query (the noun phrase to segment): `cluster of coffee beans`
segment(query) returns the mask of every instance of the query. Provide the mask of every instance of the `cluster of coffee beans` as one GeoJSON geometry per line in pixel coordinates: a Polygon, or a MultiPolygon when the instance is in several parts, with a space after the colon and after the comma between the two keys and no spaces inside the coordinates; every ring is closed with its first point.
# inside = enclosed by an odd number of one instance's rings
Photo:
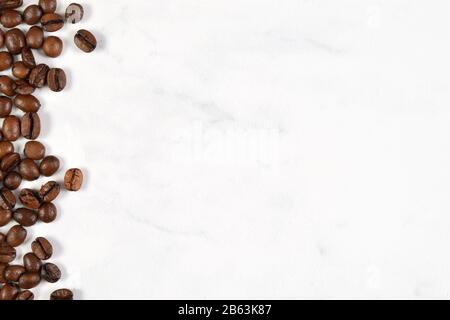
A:
{"type": "MultiPolygon", "coordinates": [[[[60,169],[60,162],[56,156],[46,154],[46,147],[38,140],[41,130],[41,121],[38,113],[42,104],[33,94],[36,89],[47,86],[54,92],[63,91],[66,85],[66,75],[64,70],[36,62],[33,50],[39,50],[48,57],[55,58],[61,55],[64,47],[63,42],[60,38],[46,34],[58,31],[67,23],[77,23],[82,20],[84,13],[83,7],[75,3],[68,6],[64,16],[57,13],[58,5],[57,0],[39,0],[38,4],[29,5],[22,11],[18,10],[23,4],[22,0],[0,0],[0,48],[0,72],[11,72],[11,75],[0,73],[0,117],[3,121],[0,126],[0,185],[0,228],[13,224],[8,231],[0,234],[0,300],[33,300],[35,295],[29,290],[38,286],[42,280],[55,284],[61,277],[61,272],[57,265],[47,261],[53,256],[53,247],[45,237],[38,237],[31,243],[31,251],[23,256],[21,264],[15,262],[18,257],[16,248],[23,246],[27,238],[27,229],[38,223],[51,223],[57,218],[57,208],[53,203],[63,189],[57,181],[48,181],[42,184],[39,189],[20,188],[22,181],[35,181],[42,177],[51,177],[60,169]],[[15,142],[22,138],[27,140],[22,151],[16,149],[15,142]],[[18,27],[26,25],[27,31],[18,27]]],[[[92,52],[97,47],[97,41],[93,34],[86,30],[79,30],[74,36],[74,44],[84,52],[92,52]]],[[[79,191],[83,182],[83,172],[79,169],[71,169],[66,172],[64,180],[64,188],[69,191],[79,191]]],[[[73,293],[68,289],[58,289],[51,294],[50,300],[73,300],[73,293]]]]}

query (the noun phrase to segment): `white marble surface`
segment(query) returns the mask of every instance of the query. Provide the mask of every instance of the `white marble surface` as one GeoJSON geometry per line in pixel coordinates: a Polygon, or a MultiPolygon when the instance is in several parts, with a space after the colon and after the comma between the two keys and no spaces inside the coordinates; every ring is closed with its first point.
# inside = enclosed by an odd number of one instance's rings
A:
{"type": "Polygon", "coordinates": [[[64,195],[59,203],[60,217],[54,224],[34,228],[31,236],[46,235],[56,243],[55,261],[63,266],[64,279],[60,284],[43,286],[37,295],[45,298],[55,287],[74,287],[78,299],[342,298],[449,298],[450,280],[450,39],[449,1],[442,0],[238,0],[98,0],[82,1],[87,11],[86,20],[59,33],[67,39],[63,58],[49,62],[69,70],[70,88],[60,95],[42,91],[44,139],[53,153],[62,156],[64,168],[79,166],[88,174],[84,190],[77,194],[64,195]],[[93,29],[99,39],[99,49],[91,55],[78,53],[70,40],[77,28],[93,29]]]}

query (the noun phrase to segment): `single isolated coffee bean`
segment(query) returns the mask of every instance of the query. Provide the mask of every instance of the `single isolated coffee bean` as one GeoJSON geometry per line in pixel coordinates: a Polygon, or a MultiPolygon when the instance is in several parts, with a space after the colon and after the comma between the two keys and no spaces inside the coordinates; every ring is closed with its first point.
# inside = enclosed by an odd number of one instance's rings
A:
{"type": "Polygon", "coordinates": [[[11,142],[7,141],[0,141],[0,159],[3,159],[4,155],[5,157],[6,155],[14,152],[14,146],[11,142]]]}
{"type": "Polygon", "coordinates": [[[36,63],[33,52],[32,52],[31,48],[27,47],[24,47],[21,52],[22,60],[29,68],[34,68],[36,65],[36,63]]]}
{"type": "Polygon", "coordinates": [[[15,141],[19,139],[21,134],[21,125],[20,120],[18,117],[10,115],[5,118],[2,127],[2,132],[5,140],[10,141],[15,141]]]}
{"type": "Polygon", "coordinates": [[[58,158],[54,156],[47,156],[41,161],[40,166],[40,170],[41,174],[47,177],[51,176],[57,172],[60,166],[60,162],[58,158]]]}
{"type": "Polygon", "coordinates": [[[81,50],[87,53],[89,53],[95,50],[97,46],[97,41],[94,35],[90,32],[86,30],[82,29],[77,32],[74,38],[74,41],[77,47],[81,50]]]}
{"type": "Polygon", "coordinates": [[[32,210],[24,208],[18,208],[20,209],[16,209],[13,215],[13,218],[16,222],[25,227],[30,227],[36,224],[38,220],[38,217],[36,212],[32,210]]]}
{"type": "Polygon", "coordinates": [[[56,11],[57,7],[57,0],[39,0],[39,5],[42,9],[44,13],[53,13],[56,11]]]}
{"type": "Polygon", "coordinates": [[[14,63],[12,67],[12,72],[13,76],[19,79],[25,79],[28,77],[31,70],[23,61],[18,61],[14,63]]]}
{"type": "Polygon", "coordinates": [[[21,245],[25,240],[27,235],[27,231],[26,230],[23,226],[19,225],[14,225],[8,232],[6,236],[6,240],[8,244],[12,247],[17,247],[21,245]]]}
{"type": "Polygon", "coordinates": [[[63,50],[63,43],[61,39],[57,37],[53,36],[48,36],[44,41],[42,48],[44,52],[48,57],[55,58],[61,55],[61,54],[63,50]]]}
{"type": "Polygon", "coordinates": [[[10,97],[15,95],[16,93],[15,91],[17,86],[14,80],[11,78],[7,76],[0,76],[0,92],[4,94],[5,95],[10,96],[10,97]]]}
{"type": "Polygon", "coordinates": [[[47,13],[42,16],[41,21],[42,28],[47,32],[55,32],[61,29],[64,25],[64,19],[59,14],[53,13],[47,13]]]}
{"type": "Polygon", "coordinates": [[[13,59],[12,55],[8,52],[7,51],[4,51],[0,52],[0,71],[4,71],[10,69],[13,64],[13,59]]]}
{"type": "Polygon", "coordinates": [[[48,73],[47,78],[47,82],[48,86],[52,91],[57,92],[63,91],[66,85],[66,76],[65,71],[59,68],[52,68],[48,73]]]}
{"type": "Polygon", "coordinates": [[[60,289],[53,292],[50,297],[50,300],[73,300],[73,294],[71,290],[67,289],[60,289]]]}
{"type": "Polygon", "coordinates": [[[6,155],[5,155],[0,162],[0,168],[4,173],[8,173],[16,168],[19,164],[21,160],[20,155],[21,154],[15,153],[10,153],[6,155]]]}
{"type": "Polygon", "coordinates": [[[35,96],[31,95],[20,95],[20,94],[15,97],[14,101],[14,105],[22,111],[27,113],[30,112],[36,112],[40,110],[41,104],[40,102],[35,96]]]}
{"type": "Polygon", "coordinates": [[[37,113],[31,113],[29,112],[24,115],[21,122],[21,133],[23,137],[29,140],[34,140],[38,138],[40,134],[41,128],[41,124],[40,119],[37,113]]]}
{"type": "Polygon", "coordinates": [[[47,74],[49,70],[49,69],[48,65],[44,64],[40,64],[33,68],[32,70],[29,77],[29,83],[35,87],[40,88],[44,87],[46,84],[47,78],[47,74]]]}
{"type": "Polygon", "coordinates": [[[34,26],[30,28],[26,34],[26,42],[27,46],[33,49],[39,49],[42,47],[44,40],[44,33],[42,28],[37,26],[34,26]]]}
{"type": "Polygon", "coordinates": [[[18,284],[21,289],[30,289],[34,288],[38,286],[41,280],[41,278],[40,273],[36,272],[25,272],[20,278],[18,284]]]}
{"type": "Polygon", "coordinates": [[[44,264],[41,270],[41,275],[43,279],[50,283],[55,283],[59,281],[61,277],[61,272],[57,265],[56,265],[52,263],[47,263],[45,264],[44,264]]]}
{"type": "Polygon", "coordinates": [[[13,28],[17,26],[22,23],[22,16],[20,12],[16,10],[10,9],[3,11],[0,18],[0,23],[6,28],[13,28]]]}
{"type": "Polygon", "coordinates": [[[12,220],[12,212],[10,209],[6,209],[0,208],[0,227],[3,227],[10,223],[12,220]]]}
{"type": "Polygon", "coordinates": [[[14,171],[12,171],[7,174],[3,181],[5,187],[9,189],[10,190],[15,190],[19,188],[21,183],[22,183],[22,176],[18,173],[14,171]]]}
{"type": "Polygon", "coordinates": [[[43,12],[40,6],[36,5],[30,5],[24,10],[23,15],[23,20],[26,24],[31,25],[38,24],[43,14],[43,12]]]}
{"type": "Polygon", "coordinates": [[[15,300],[22,301],[29,301],[34,300],[34,294],[30,291],[28,290],[24,290],[17,294],[15,300]]]}
{"type": "Polygon", "coordinates": [[[24,33],[19,29],[17,28],[16,28],[8,30],[5,34],[5,43],[6,47],[11,54],[15,55],[21,53],[22,49],[26,46],[26,42],[24,33]]]}
{"type": "Polygon", "coordinates": [[[12,100],[8,97],[4,96],[0,96],[0,118],[4,118],[11,114],[12,108],[12,100]]]}
{"type": "Polygon", "coordinates": [[[34,93],[35,89],[35,87],[29,84],[28,81],[27,81],[23,79],[19,79],[15,81],[16,85],[16,89],[15,90],[16,94],[25,95],[30,95],[34,93]]]}
{"type": "Polygon", "coordinates": [[[84,10],[82,6],[80,4],[76,3],[71,3],[67,8],[65,13],[65,17],[67,22],[73,24],[80,22],[83,18],[84,14],[84,10]]]}
{"type": "Polygon", "coordinates": [[[11,210],[15,207],[16,203],[16,199],[14,194],[9,190],[6,188],[2,188],[0,191],[0,208],[4,210],[11,210]]]}
{"type": "Polygon", "coordinates": [[[4,276],[7,281],[7,282],[11,283],[12,282],[18,282],[18,281],[22,274],[23,274],[27,271],[26,270],[23,266],[17,265],[9,265],[4,271],[4,276]]]}
{"type": "Polygon", "coordinates": [[[47,260],[51,258],[53,254],[53,248],[51,244],[47,239],[42,237],[38,237],[31,245],[33,253],[41,260],[47,260]]]}
{"type": "Polygon", "coordinates": [[[39,168],[35,161],[31,159],[23,159],[20,164],[19,167],[19,172],[23,179],[27,180],[28,181],[33,181],[37,180],[40,176],[39,168]]]}
{"type": "Polygon", "coordinates": [[[19,198],[21,202],[26,208],[33,209],[39,209],[41,205],[41,200],[38,193],[36,191],[29,189],[22,189],[19,195],[19,198]]]}
{"type": "Polygon", "coordinates": [[[23,258],[23,264],[27,272],[37,273],[40,272],[41,266],[42,265],[41,261],[35,254],[30,252],[30,253],[25,254],[23,258]]]}
{"type": "Polygon", "coordinates": [[[43,203],[41,207],[39,208],[38,212],[38,216],[39,220],[45,223],[50,223],[54,221],[57,217],[57,210],[56,206],[52,203],[43,203]]]}
{"type": "Polygon", "coordinates": [[[16,256],[16,252],[15,248],[11,247],[6,241],[2,241],[1,243],[0,241],[0,263],[6,263],[6,264],[10,263],[15,260],[16,256]]]}
{"type": "Polygon", "coordinates": [[[19,293],[20,291],[20,289],[14,284],[6,283],[8,284],[3,285],[3,286],[0,290],[0,300],[6,301],[10,301],[15,299],[19,293]]]}
{"type": "Polygon", "coordinates": [[[39,195],[43,202],[51,202],[55,200],[58,196],[60,192],[60,186],[57,182],[53,181],[49,181],[41,187],[40,192],[39,190],[39,195]]]}
{"type": "MultiPolygon", "coordinates": [[[[41,143],[37,141],[28,141],[25,145],[24,149],[24,153],[26,157],[31,159],[34,160],[42,160],[45,156],[46,151],[45,146],[41,143]]],[[[0,155],[1,157],[1,153],[0,151],[0,155]]],[[[1,143],[0,146],[1,148],[1,143]]]]}
{"type": "Polygon", "coordinates": [[[81,170],[76,168],[72,169],[70,169],[66,172],[64,180],[64,183],[66,190],[71,191],[78,191],[80,190],[83,183],[83,174],[81,170]]]}

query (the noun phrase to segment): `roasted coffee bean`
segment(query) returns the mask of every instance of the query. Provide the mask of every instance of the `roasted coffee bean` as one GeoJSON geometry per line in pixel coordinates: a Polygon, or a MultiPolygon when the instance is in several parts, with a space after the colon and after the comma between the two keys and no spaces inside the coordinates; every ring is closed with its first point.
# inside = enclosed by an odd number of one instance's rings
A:
{"type": "Polygon", "coordinates": [[[39,285],[39,284],[41,280],[40,273],[36,272],[25,272],[20,278],[18,284],[21,289],[30,289],[34,288],[39,285]]]}
{"type": "Polygon", "coordinates": [[[64,21],[63,17],[58,14],[54,13],[47,13],[42,16],[41,20],[41,24],[44,31],[50,32],[54,32],[60,30],[64,25],[64,21]]]}
{"type": "Polygon", "coordinates": [[[11,114],[12,108],[12,100],[8,97],[4,96],[0,96],[0,118],[4,118],[11,114]]]}
{"type": "Polygon", "coordinates": [[[38,193],[36,191],[29,189],[22,189],[19,195],[19,198],[22,204],[26,207],[30,209],[39,209],[41,205],[41,200],[38,193]]]}
{"type": "Polygon", "coordinates": [[[42,237],[38,237],[32,244],[32,250],[35,255],[40,259],[42,260],[46,260],[50,259],[53,254],[53,248],[51,244],[47,239],[42,237]]]}
{"type": "Polygon", "coordinates": [[[13,59],[12,55],[8,52],[7,51],[4,51],[0,52],[0,71],[4,71],[10,68],[13,64],[13,59]]]}
{"type": "Polygon", "coordinates": [[[6,236],[6,240],[8,244],[12,247],[17,247],[21,245],[25,240],[27,235],[27,232],[25,228],[24,228],[20,225],[14,225],[8,232],[6,236]]]}
{"type": "Polygon", "coordinates": [[[40,192],[39,190],[39,195],[43,202],[51,202],[55,200],[58,196],[60,192],[60,186],[57,182],[53,181],[49,181],[41,187],[40,192]]]}
{"type": "Polygon", "coordinates": [[[54,221],[56,219],[57,215],[57,210],[56,206],[52,203],[43,203],[41,207],[39,208],[38,213],[39,220],[45,223],[50,223],[54,221]]]}
{"type": "Polygon", "coordinates": [[[37,113],[26,113],[23,117],[21,123],[21,132],[23,137],[29,140],[34,140],[38,138],[40,134],[41,128],[40,118],[39,117],[37,113]]]}
{"type": "MultiPolygon", "coordinates": [[[[8,264],[4,263],[0,263],[0,284],[3,284],[7,282],[7,280],[6,280],[4,275],[5,271],[8,266],[8,264]]],[[[1,242],[2,242],[1,238],[0,241],[1,242]]]]}
{"type": "Polygon", "coordinates": [[[44,33],[41,27],[36,26],[32,26],[28,31],[26,35],[26,42],[27,46],[33,49],[39,49],[42,47],[44,40],[44,33]]]}
{"type": "Polygon", "coordinates": [[[41,160],[45,157],[45,153],[46,151],[45,147],[42,143],[35,141],[30,141],[25,144],[24,151],[25,156],[33,160],[41,160]]]}
{"type": "Polygon", "coordinates": [[[55,58],[61,55],[61,54],[63,50],[63,43],[61,39],[57,37],[53,36],[48,36],[44,41],[42,48],[44,52],[48,57],[55,58]]]}
{"type": "Polygon", "coordinates": [[[21,291],[16,297],[15,300],[22,301],[34,300],[34,295],[31,291],[27,290],[23,290],[25,291],[21,291]]]}
{"type": "Polygon", "coordinates": [[[5,263],[7,264],[13,262],[16,257],[16,252],[15,248],[14,248],[9,245],[8,245],[6,241],[2,241],[1,243],[0,241],[0,263],[5,263]]]}
{"type": "Polygon", "coordinates": [[[0,300],[6,301],[10,301],[15,299],[19,293],[20,290],[19,289],[15,284],[11,284],[7,283],[8,284],[4,284],[2,288],[0,290],[0,300]]]}
{"type": "Polygon", "coordinates": [[[60,280],[61,276],[61,272],[57,265],[56,265],[52,263],[47,263],[45,264],[44,264],[41,270],[41,275],[43,279],[50,283],[55,283],[60,280]]]}
{"type": "Polygon", "coordinates": [[[76,168],[72,169],[70,169],[66,172],[64,180],[64,183],[66,190],[71,191],[79,191],[81,188],[83,181],[83,174],[81,170],[76,168]]]}
{"type": "Polygon", "coordinates": [[[14,211],[13,217],[16,222],[25,227],[30,227],[34,225],[35,225],[38,220],[38,217],[36,212],[32,210],[24,208],[20,208],[14,211]]]}
{"type": "Polygon", "coordinates": [[[25,254],[23,258],[23,264],[27,272],[36,273],[40,272],[41,266],[41,261],[35,254],[30,252],[30,253],[25,254]]]}
{"type": "Polygon", "coordinates": [[[39,0],[39,5],[42,9],[44,13],[53,13],[56,11],[57,5],[57,0],[39,0]]]}
{"type": "Polygon", "coordinates": [[[40,6],[36,5],[30,5],[24,10],[23,15],[23,21],[29,25],[32,25],[37,24],[40,20],[43,14],[43,12],[40,6]]]}
{"type": "Polygon", "coordinates": [[[0,47],[1,49],[4,45],[5,43],[5,36],[4,31],[0,29],[0,47]]]}
{"type": "Polygon", "coordinates": [[[24,267],[19,265],[11,265],[7,267],[4,272],[4,276],[8,283],[9,282],[18,282],[21,275],[25,273],[26,271],[24,267]]]}
{"type": "Polygon", "coordinates": [[[19,187],[22,182],[22,178],[20,174],[14,171],[13,171],[9,173],[8,173],[4,179],[3,182],[5,187],[9,189],[10,190],[15,190],[19,187]]]}
{"type": "MultiPolygon", "coordinates": [[[[3,159],[4,155],[5,157],[6,155],[14,152],[14,146],[11,142],[7,141],[1,141],[0,144],[0,159],[3,159]]],[[[1,167],[0,169],[1,171],[1,167]]]]}
{"type": "Polygon", "coordinates": [[[53,292],[50,297],[50,300],[73,300],[73,294],[71,290],[67,289],[60,289],[53,292]]]}
{"type": "Polygon", "coordinates": [[[78,48],[87,53],[89,53],[95,50],[97,46],[97,41],[94,35],[90,32],[86,30],[82,29],[77,32],[74,38],[75,43],[78,48]]]}
{"type": "Polygon", "coordinates": [[[29,77],[29,83],[35,87],[40,88],[44,87],[46,85],[47,75],[49,68],[46,64],[40,64],[33,68],[32,70],[29,77]]]}
{"type": "Polygon", "coordinates": [[[11,210],[10,209],[6,209],[0,208],[0,227],[6,226],[8,224],[12,221],[12,217],[13,215],[11,210]]]}
{"type": "Polygon", "coordinates": [[[12,153],[5,155],[0,162],[0,168],[3,172],[7,173],[13,170],[19,165],[20,161],[21,161],[20,156],[18,153],[12,153]]]}
{"type": "Polygon", "coordinates": [[[13,28],[17,26],[22,23],[22,16],[20,12],[16,10],[10,9],[3,11],[0,18],[0,23],[6,28],[13,28]]]}
{"type": "Polygon", "coordinates": [[[11,78],[7,76],[0,76],[0,92],[8,96],[13,96],[17,93],[15,91],[17,86],[14,80],[11,78]]]}
{"type": "Polygon", "coordinates": [[[9,190],[5,188],[2,188],[0,191],[0,208],[4,210],[11,210],[15,207],[16,203],[16,198],[14,194],[9,190]]]}
{"type": "Polygon", "coordinates": [[[26,45],[25,35],[23,33],[20,29],[15,28],[8,30],[5,34],[5,41],[6,47],[10,53],[15,55],[20,53],[22,50],[26,45]]]}
{"type": "Polygon", "coordinates": [[[13,9],[21,7],[23,3],[23,0],[0,0],[0,11],[6,9],[13,9]]]}
{"type": "Polygon", "coordinates": [[[19,79],[26,79],[28,76],[31,70],[23,61],[18,61],[14,63],[12,67],[12,72],[13,76],[19,79]]]}
{"type": "Polygon", "coordinates": [[[36,112],[40,110],[41,104],[40,102],[35,96],[31,95],[20,95],[20,94],[15,97],[14,102],[15,106],[17,107],[24,112],[36,112]]]}
{"type": "Polygon", "coordinates": [[[32,181],[37,180],[40,176],[39,168],[35,161],[31,159],[23,159],[20,164],[19,167],[19,172],[23,179],[27,180],[28,181],[32,181]]]}
{"type": "Polygon", "coordinates": [[[22,60],[29,68],[34,68],[36,65],[36,63],[33,52],[32,52],[31,48],[27,47],[24,47],[21,52],[22,60]]]}
{"type": "Polygon", "coordinates": [[[47,156],[41,161],[40,166],[40,170],[41,174],[47,177],[49,177],[53,175],[53,174],[57,172],[60,166],[60,162],[58,158],[54,156],[47,156]]]}
{"type": "Polygon", "coordinates": [[[47,82],[48,86],[51,90],[55,92],[59,92],[63,90],[65,88],[66,84],[66,76],[65,72],[61,69],[57,68],[52,68],[48,73],[47,78],[47,82]]]}
{"type": "Polygon", "coordinates": [[[81,5],[76,3],[71,3],[67,8],[65,13],[65,17],[67,22],[73,24],[80,22],[83,18],[84,14],[84,10],[82,6],[81,5]]]}
{"type": "Polygon", "coordinates": [[[29,84],[28,81],[27,81],[23,79],[20,79],[16,80],[16,87],[15,91],[17,94],[24,95],[30,95],[34,93],[35,89],[35,87],[29,84]]]}
{"type": "Polygon", "coordinates": [[[15,141],[19,139],[21,134],[21,124],[19,118],[15,116],[10,115],[5,118],[3,123],[2,130],[3,135],[5,140],[10,141],[15,141]]]}

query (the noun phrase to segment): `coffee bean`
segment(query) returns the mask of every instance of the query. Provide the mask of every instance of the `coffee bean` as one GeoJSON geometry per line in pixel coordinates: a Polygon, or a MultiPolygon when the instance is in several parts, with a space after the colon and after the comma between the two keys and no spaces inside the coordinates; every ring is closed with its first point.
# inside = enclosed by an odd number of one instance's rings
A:
{"type": "Polygon", "coordinates": [[[35,255],[40,259],[42,260],[46,260],[50,259],[53,254],[53,248],[51,244],[47,239],[42,237],[38,237],[32,244],[32,250],[35,255]]]}
{"type": "Polygon", "coordinates": [[[31,70],[23,61],[18,61],[13,64],[12,71],[13,76],[14,76],[19,79],[26,79],[28,76],[31,70]]]}
{"type": "Polygon", "coordinates": [[[4,118],[10,114],[12,110],[12,100],[8,97],[4,96],[0,96],[0,118],[4,118]]]}
{"type": "Polygon", "coordinates": [[[40,119],[37,113],[26,113],[23,117],[21,123],[21,132],[23,137],[29,140],[34,140],[38,138],[40,134],[41,128],[41,124],[40,119]]]}
{"type": "Polygon", "coordinates": [[[20,12],[16,10],[10,9],[3,11],[0,18],[0,23],[6,28],[13,28],[17,26],[22,23],[22,16],[20,12]]]}
{"type": "Polygon", "coordinates": [[[3,182],[4,186],[10,190],[15,190],[19,187],[22,182],[22,178],[20,174],[14,171],[8,173],[4,179],[3,182]]]}
{"type": "Polygon", "coordinates": [[[38,88],[42,88],[46,85],[47,75],[49,68],[47,65],[43,64],[39,64],[34,68],[32,70],[29,77],[29,83],[34,86],[38,88]]]}
{"type": "MultiPolygon", "coordinates": [[[[7,141],[1,141],[0,144],[0,159],[3,159],[4,155],[5,157],[6,155],[14,152],[14,146],[11,142],[7,141]]],[[[0,169],[1,171],[1,167],[0,169]]]]}
{"type": "Polygon", "coordinates": [[[53,58],[60,56],[63,50],[63,43],[61,39],[57,37],[53,36],[48,36],[44,41],[42,49],[47,56],[53,58]]]}
{"type": "Polygon", "coordinates": [[[47,79],[48,86],[51,90],[55,92],[59,92],[63,90],[65,88],[66,84],[66,76],[65,72],[61,69],[57,68],[53,68],[48,72],[47,79]]]}
{"type": "Polygon", "coordinates": [[[27,235],[27,232],[25,228],[24,228],[20,225],[14,225],[8,232],[6,236],[6,240],[8,244],[12,247],[17,247],[21,245],[25,240],[27,235]]]}
{"type": "Polygon", "coordinates": [[[51,176],[58,171],[59,167],[60,167],[60,163],[59,159],[54,156],[47,156],[41,161],[40,166],[40,170],[41,174],[47,177],[51,176]]]}
{"type": "Polygon", "coordinates": [[[0,300],[7,301],[14,300],[17,296],[18,295],[20,290],[19,289],[15,284],[11,284],[7,283],[8,284],[4,284],[2,288],[0,290],[0,300]]]}
{"type": "Polygon", "coordinates": [[[27,46],[33,49],[39,49],[42,47],[44,40],[44,33],[41,27],[36,26],[32,26],[28,31],[26,35],[26,42],[27,46]]]}
{"type": "Polygon", "coordinates": [[[21,291],[16,297],[15,300],[22,301],[34,300],[34,295],[31,291],[27,290],[23,290],[25,291],[21,291]]]}
{"type": "Polygon", "coordinates": [[[32,181],[37,180],[40,176],[39,168],[35,161],[31,159],[23,159],[20,164],[19,167],[19,172],[23,179],[27,180],[28,181],[32,181]]]}
{"type": "Polygon", "coordinates": [[[20,278],[18,284],[21,289],[30,289],[34,288],[39,285],[39,284],[41,280],[40,273],[36,272],[25,272],[20,278]]]}
{"type": "Polygon", "coordinates": [[[20,94],[15,97],[14,101],[14,105],[24,112],[36,112],[40,110],[41,104],[40,102],[35,96],[31,95],[20,95],[20,94]]]}
{"type": "Polygon", "coordinates": [[[17,93],[15,91],[17,86],[14,80],[11,78],[7,76],[0,76],[0,92],[8,96],[13,96],[17,93]]]}
{"type": "Polygon", "coordinates": [[[25,227],[30,227],[34,225],[35,225],[38,220],[38,217],[36,212],[32,210],[24,208],[18,208],[20,209],[16,209],[13,215],[13,218],[16,222],[25,227]]]}
{"type": "Polygon", "coordinates": [[[16,28],[8,30],[5,34],[5,41],[6,47],[10,53],[15,55],[20,53],[25,46],[26,44],[25,36],[21,30],[19,29],[16,28]]]}
{"type": "Polygon", "coordinates": [[[53,181],[49,181],[41,187],[40,192],[39,190],[39,195],[43,202],[51,202],[55,200],[58,196],[60,192],[60,186],[57,182],[53,181]]]}
{"type": "Polygon", "coordinates": [[[22,189],[19,195],[19,198],[22,204],[26,207],[30,209],[39,209],[41,205],[41,200],[37,192],[33,190],[29,189],[22,189]]]}
{"type": "Polygon", "coordinates": [[[21,275],[25,273],[27,271],[26,270],[23,266],[17,265],[9,265],[4,271],[4,276],[7,282],[18,282],[21,275]]]}
{"type": "Polygon", "coordinates": [[[39,208],[38,213],[39,220],[45,223],[50,223],[54,221],[56,219],[57,215],[57,210],[56,206],[52,203],[43,203],[41,207],[39,208]]]}
{"type": "Polygon", "coordinates": [[[78,48],[87,53],[89,53],[95,50],[97,46],[97,41],[94,35],[90,32],[82,29],[77,32],[74,38],[75,43],[78,48]]]}
{"type": "Polygon", "coordinates": [[[27,272],[36,273],[40,272],[41,266],[41,261],[35,254],[30,252],[30,253],[25,254],[23,258],[23,264],[27,272]]]}
{"type": "Polygon", "coordinates": [[[60,280],[61,276],[61,272],[57,265],[56,265],[52,263],[47,263],[45,264],[44,264],[41,270],[41,275],[43,279],[50,283],[55,283],[60,280]]]}
{"type": "Polygon", "coordinates": [[[13,215],[11,210],[10,209],[6,209],[0,208],[0,227],[3,227],[10,223],[12,220],[12,215],[13,215]]]}
{"type": "Polygon", "coordinates": [[[10,68],[12,68],[11,67],[13,63],[13,59],[12,55],[8,52],[7,51],[4,51],[0,52],[0,71],[4,71],[10,68]]]}
{"type": "Polygon", "coordinates": [[[50,300],[73,300],[73,294],[71,290],[67,289],[60,289],[53,292],[50,297],[50,300]]]}
{"type": "Polygon", "coordinates": [[[23,2],[23,0],[0,0],[0,11],[6,9],[14,9],[19,7],[22,6],[23,2]]]}
{"type": "MultiPolygon", "coordinates": [[[[6,280],[4,275],[5,271],[8,266],[8,264],[4,263],[0,263],[0,284],[3,284],[7,282],[7,280],[6,280]]],[[[2,242],[1,238],[0,241],[1,242],[2,242]]]]}
{"type": "Polygon", "coordinates": [[[21,129],[20,131],[21,126],[19,118],[15,116],[10,115],[5,118],[3,123],[2,130],[3,135],[5,140],[10,141],[15,141],[19,139],[21,134],[21,129]]]}
{"type": "Polygon", "coordinates": [[[34,93],[35,89],[35,87],[29,84],[28,81],[27,81],[23,79],[20,79],[16,80],[16,87],[15,91],[17,94],[24,95],[30,95],[34,93]]]}
{"type": "MultiPolygon", "coordinates": [[[[26,157],[31,159],[34,160],[40,160],[44,158],[46,150],[44,145],[42,143],[35,141],[30,141],[25,144],[24,153],[26,157]]],[[[1,157],[1,152],[0,155],[1,157]]]]}
{"type": "Polygon", "coordinates": [[[32,25],[37,24],[40,20],[43,14],[43,12],[40,6],[36,5],[30,5],[24,10],[23,15],[23,21],[29,25],[32,25]]]}
{"type": "Polygon", "coordinates": [[[60,30],[64,25],[64,20],[59,14],[51,13],[47,13],[42,16],[41,20],[41,24],[44,31],[50,32],[54,32],[60,30]]]}
{"type": "Polygon", "coordinates": [[[21,160],[20,155],[17,153],[11,153],[6,155],[5,155],[0,162],[0,168],[3,172],[7,173],[15,169],[19,164],[21,160]]]}
{"type": "Polygon", "coordinates": [[[84,10],[82,6],[81,5],[76,3],[71,3],[67,8],[65,14],[66,22],[74,24],[80,22],[83,18],[84,14],[84,10]]]}
{"type": "Polygon", "coordinates": [[[16,257],[16,252],[15,248],[14,248],[9,245],[8,245],[6,241],[2,241],[1,243],[0,241],[0,263],[5,263],[7,264],[13,262],[16,257]]]}
{"type": "Polygon", "coordinates": [[[4,31],[0,29],[0,48],[2,48],[4,46],[5,42],[5,35],[4,31]]]}
{"type": "Polygon", "coordinates": [[[66,190],[71,191],[79,191],[81,188],[83,181],[83,174],[81,170],[76,168],[72,169],[70,169],[66,172],[64,180],[64,183],[66,190]]]}
{"type": "Polygon", "coordinates": [[[9,190],[5,188],[2,188],[0,191],[0,208],[4,210],[11,210],[15,207],[16,203],[16,199],[14,194],[9,190]]]}
{"type": "Polygon", "coordinates": [[[57,0],[39,0],[39,5],[42,9],[44,13],[53,13],[56,11],[57,5],[57,0]]]}
{"type": "Polygon", "coordinates": [[[27,47],[24,47],[22,50],[21,54],[22,60],[29,68],[34,68],[36,65],[36,63],[33,52],[32,52],[31,48],[27,47]]]}

